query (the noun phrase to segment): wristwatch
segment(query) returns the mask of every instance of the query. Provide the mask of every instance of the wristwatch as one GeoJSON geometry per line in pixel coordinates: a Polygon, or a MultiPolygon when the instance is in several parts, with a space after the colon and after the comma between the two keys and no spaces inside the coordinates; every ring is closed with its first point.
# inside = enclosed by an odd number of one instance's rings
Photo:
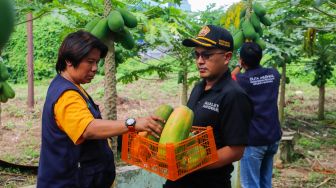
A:
{"type": "Polygon", "coordinates": [[[128,118],[127,120],[126,118],[125,125],[128,129],[129,131],[134,132],[135,131],[135,127],[136,121],[134,118],[128,118]]]}
{"type": "Polygon", "coordinates": [[[242,69],[242,68],[241,64],[238,64],[235,66],[239,68],[242,69]]]}

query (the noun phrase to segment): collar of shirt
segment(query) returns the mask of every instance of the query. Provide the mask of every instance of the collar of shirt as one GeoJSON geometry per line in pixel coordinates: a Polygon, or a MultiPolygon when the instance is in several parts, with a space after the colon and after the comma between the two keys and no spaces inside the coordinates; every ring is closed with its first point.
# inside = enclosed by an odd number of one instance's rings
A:
{"type": "MultiPolygon", "coordinates": [[[[221,76],[219,80],[217,80],[215,84],[214,83],[213,87],[208,90],[209,91],[211,90],[216,91],[220,91],[231,78],[230,70],[227,71],[221,76]]],[[[203,79],[200,84],[199,86],[199,90],[204,92],[205,87],[206,83],[205,79],[203,79]]]]}

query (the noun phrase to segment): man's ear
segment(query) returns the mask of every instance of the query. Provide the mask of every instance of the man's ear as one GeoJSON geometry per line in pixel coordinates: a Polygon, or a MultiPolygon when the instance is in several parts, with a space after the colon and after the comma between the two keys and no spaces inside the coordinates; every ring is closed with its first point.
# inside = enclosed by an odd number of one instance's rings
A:
{"type": "Polygon", "coordinates": [[[228,65],[232,57],[232,52],[227,52],[223,55],[225,55],[225,65],[228,65]]]}
{"type": "Polygon", "coordinates": [[[71,62],[69,60],[65,60],[67,66],[72,66],[71,62]]]}

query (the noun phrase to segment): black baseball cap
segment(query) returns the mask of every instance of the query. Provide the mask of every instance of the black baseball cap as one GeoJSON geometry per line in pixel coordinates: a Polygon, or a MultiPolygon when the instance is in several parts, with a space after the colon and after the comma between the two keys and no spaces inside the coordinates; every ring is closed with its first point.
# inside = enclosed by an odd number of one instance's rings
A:
{"type": "Polygon", "coordinates": [[[196,38],[186,39],[182,41],[182,44],[187,47],[192,47],[201,46],[211,48],[217,48],[224,49],[228,51],[233,51],[233,38],[229,31],[223,28],[217,26],[211,25],[205,25],[200,31],[196,38]]]}

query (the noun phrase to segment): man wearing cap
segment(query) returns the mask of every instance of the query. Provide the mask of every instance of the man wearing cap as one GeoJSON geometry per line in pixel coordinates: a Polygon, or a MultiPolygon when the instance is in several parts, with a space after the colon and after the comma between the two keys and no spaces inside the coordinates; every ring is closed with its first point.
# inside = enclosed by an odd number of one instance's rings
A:
{"type": "Polygon", "coordinates": [[[233,70],[233,74],[237,74],[236,77],[238,83],[246,92],[252,100],[254,107],[254,114],[250,125],[249,134],[248,145],[245,149],[243,157],[241,160],[241,183],[242,187],[247,188],[253,187],[256,188],[272,188],[272,182],[273,158],[275,154],[276,154],[281,136],[281,130],[278,115],[278,109],[277,105],[278,97],[278,91],[280,83],[280,75],[276,69],[270,68],[265,68],[260,65],[260,62],[262,58],[262,50],[260,46],[253,42],[247,42],[241,47],[239,65],[233,70]],[[239,73],[242,67],[246,70],[244,73],[239,73]]]}
{"type": "Polygon", "coordinates": [[[231,187],[230,177],[233,170],[232,162],[237,161],[242,157],[248,138],[249,125],[253,112],[252,104],[248,96],[238,84],[232,80],[228,65],[232,55],[233,45],[233,39],[231,34],[225,29],[212,25],[208,25],[203,27],[196,38],[190,39],[186,39],[181,43],[187,47],[194,47],[194,52],[196,60],[196,64],[202,81],[195,86],[192,91],[187,106],[194,111],[194,117],[193,126],[212,126],[214,133],[218,156],[218,161],[202,169],[185,176],[175,181],[168,180],[163,188],[202,188],[206,187],[213,188],[227,188],[231,187]]]}

